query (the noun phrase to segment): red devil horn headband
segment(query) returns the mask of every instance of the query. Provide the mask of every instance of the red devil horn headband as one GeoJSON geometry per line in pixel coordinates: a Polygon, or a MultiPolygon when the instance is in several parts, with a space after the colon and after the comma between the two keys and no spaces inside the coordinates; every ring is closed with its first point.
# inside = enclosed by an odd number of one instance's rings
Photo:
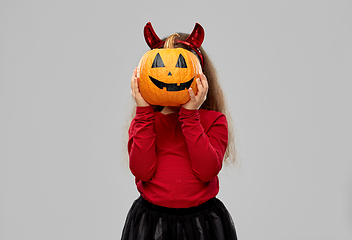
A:
{"type": "MultiPolygon", "coordinates": [[[[203,57],[201,52],[199,49],[204,39],[205,33],[203,27],[198,23],[196,23],[194,28],[192,32],[186,40],[184,41],[177,39],[175,39],[175,41],[186,45],[192,49],[198,56],[201,62],[202,67],[203,65],[203,57]]],[[[151,49],[159,48],[163,46],[165,42],[160,39],[155,32],[150,22],[149,22],[145,25],[144,30],[144,35],[146,42],[151,49]]]]}

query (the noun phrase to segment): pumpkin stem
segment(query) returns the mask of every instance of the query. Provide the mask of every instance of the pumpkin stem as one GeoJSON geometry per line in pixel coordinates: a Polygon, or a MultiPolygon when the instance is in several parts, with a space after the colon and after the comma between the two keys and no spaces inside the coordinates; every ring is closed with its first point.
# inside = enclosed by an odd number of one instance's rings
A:
{"type": "Polygon", "coordinates": [[[174,41],[176,37],[180,37],[180,35],[176,33],[175,33],[171,35],[166,39],[164,46],[164,49],[170,49],[174,48],[174,41]]]}

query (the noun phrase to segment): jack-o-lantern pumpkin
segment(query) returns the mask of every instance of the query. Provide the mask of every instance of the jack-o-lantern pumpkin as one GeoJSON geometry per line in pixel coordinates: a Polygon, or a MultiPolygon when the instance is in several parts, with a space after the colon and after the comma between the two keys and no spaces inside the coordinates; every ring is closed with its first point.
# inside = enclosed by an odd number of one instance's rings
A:
{"type": "Polygon", "coordinates": [[[203,59],[199,49],[204,37],[204,30],[198,23],[189,38],[184,41],[177,41],[187,45],[196,52],[199,56],[183,48],[174,48],[175,37],[179,37],[179,34],[173,34],[167,38],[165,42],[160,40],[155,33],[150,23],[147,23],[144,30],[145,39],[152,50],[144,54],[139,63],[137,73],[137,77],[139,77],[139,89],[142,96],[150,105],[173,106],[179,106],[187,102],[190,98],[188,90],[190,87],[197,95],[197,88],[196,79],[200,77],[202,70],[201,64],[203,59]],[[159,48],[164,45],[163,49],[159,48]]]}
{"type": "Polygon", "coordinates": [[[190,99],[188,90],[190,86],[196,95],[197,89],[196,80],[199,76],[201,72],[201,67],[197,56],[188,50],[181,48],[173,48],[174,34],[169,37],[166,41],[164,49],[157,49],[151,50],[144,54],[140,61],[137,74],[139,78],[139,88],[142,96],[150,105],[175,106],[179,106],[185,103],[190,99]]]}

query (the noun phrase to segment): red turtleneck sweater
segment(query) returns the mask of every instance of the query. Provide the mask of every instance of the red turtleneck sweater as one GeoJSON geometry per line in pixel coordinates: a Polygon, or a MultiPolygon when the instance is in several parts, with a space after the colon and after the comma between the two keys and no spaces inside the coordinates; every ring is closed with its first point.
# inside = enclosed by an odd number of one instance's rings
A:
{"type": "Polygon", "coordinates": [[[221,169],[228,138],[227,123],[226,117],[222,113],[209,110],[188,110],[181,107],[179,112],[165,115],[159,112],[154,112],[151,106],[146,107],[137,107],[136,114],[130,125],[128,147],[131,171],[136,178],[137,189],[146,200],[156,205],[172,208],[185,208],[197,206],[211,198],[216,196],[219,190],[219,181],[217,175],[221,169]]]}

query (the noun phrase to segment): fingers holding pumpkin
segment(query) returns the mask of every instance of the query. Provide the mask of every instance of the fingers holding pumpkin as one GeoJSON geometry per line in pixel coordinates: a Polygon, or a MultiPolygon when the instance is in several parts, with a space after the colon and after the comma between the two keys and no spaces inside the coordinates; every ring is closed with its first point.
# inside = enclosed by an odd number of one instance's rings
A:
{"type": "Polygon", "coordinates": [[[190,100],[188,101],[196,101],[196,94],[195,96],[194,92],[192,88],[189,88],[189,90],[190,100]]]}
{"type": "Polygon", "coordinates": [[[202,73],[200,76],[202,84],[206,92],[207,95],[208,92],[208,87],[209,89],[208,82],[206,76],[202,73]]]}
{"type": "Polygon", "coordinates": [[[138,93],[138,83],[136,78],[133,78],[132,83],[132,96],[136,101],[136,96],[138,93]]]}
{"type": "Polygon", "coordinates": [[[197,81],[197,85],[198,91],[197,96],[201,102],[202,104],[206,99],[206,98],[208,91],[208,83],[205,75],[203,74],[201,74],[200,76],[200,80],[198,77],[197,81]]]}
{"type": "Polygon", "coordinates": [[[131,81],[131,93],[132,97],[136,100],[136,98],[139,93],[138,81],[137,74],[137,68],[135,68],[135,69],[132,76],[131,81]]]}
{"type": "Polygon", "coordinates": [[[137,72],[137,68],[135,68],[131,81],[131,94],[135,101],[136,105],[141,107],[145,106],[149,106],[149,105],[144,99],[140,93],[138,83],[137,72]]]}
{"type": "Polygon", "coordinates": [[[133,98],[135,98],[134,83],[136,76],[137,72],[137,68],[135,68],[133,74],[131,78],[131,94],[133,98]]]}
{"type": "Polygon", "coordinates": [[[196,80],[198,91],[196,96],[192,88],[189,88],[189,91],[190,99],[187,103],[182,106],[185,108],[191,110],[195,110],[200,108],[200,107],[206,99],[208,88],[207,80],[204,74],[202,74],[199,76],[201,77],[196,79],[196,80]]]}

